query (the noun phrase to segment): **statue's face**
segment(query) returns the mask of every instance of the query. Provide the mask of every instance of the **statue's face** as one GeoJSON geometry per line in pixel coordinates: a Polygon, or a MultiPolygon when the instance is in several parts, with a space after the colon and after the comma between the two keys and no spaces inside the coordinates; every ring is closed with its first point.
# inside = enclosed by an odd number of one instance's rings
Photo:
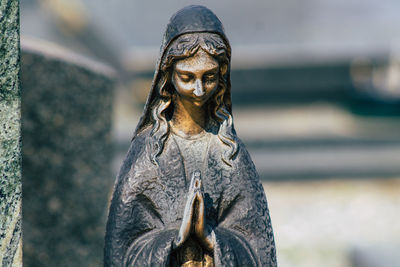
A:
{"type": "Polygon", "coordinates": [[[172,75],[172,82],[178,95],[182,101],[189,101],[197,106],[201,106],[205,104],[215,92],[218,87],[219,77],[219,64],[217,60],[201,49],[193,56],[180,60],[175,63],[172,75]]]}

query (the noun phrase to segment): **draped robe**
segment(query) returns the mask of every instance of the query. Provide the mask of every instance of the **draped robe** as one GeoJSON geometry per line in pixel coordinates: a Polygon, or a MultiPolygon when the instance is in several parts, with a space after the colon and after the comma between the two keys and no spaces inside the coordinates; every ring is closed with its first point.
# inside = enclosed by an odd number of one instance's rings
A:
{"type": "MultiPolygon", "coordinates": [[[[182,220],[190,182],[185,171],[185,161],[180,152],[177,144],[170,135],[165,142],[164,148],[158,159],[158,166],[152,163],[145,145],[151,131],[147,128],[136,136],[133,140],[116,182],[107,225],[104,266],[174,266],[172,257],[174,246],[182,220]]],[[[222,161],[223,145],[216,135],[211,135],[203,169],[201,170],[206,214],[206,223],[215,233],[213,256],[215,266],[276,266],[275,245],[265,193],[254,165],[243,143],[236,137],[238,151],[230,167],[222,161]]]]}

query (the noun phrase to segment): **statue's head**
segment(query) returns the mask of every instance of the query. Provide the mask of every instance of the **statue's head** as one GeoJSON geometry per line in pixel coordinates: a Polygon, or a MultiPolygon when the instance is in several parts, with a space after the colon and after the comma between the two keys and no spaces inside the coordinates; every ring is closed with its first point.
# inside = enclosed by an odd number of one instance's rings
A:
{"type": "Polygon", "coordinates": [[[189,6],[177,12],[171,19],[166,30],[160,52],[160,56],[150,92],[143,115],[137,127],[135,135],[147,127],[151,126],[151,136],[148,140],[148,147],[153,163],[157,162],[156,158],[163,150],[165,141],[169,134],[169,127],[168,122],[174,111],[173,101],[178,97],[192,102],[198,106],[207,109],[210,121],[216,124],[218,128],[217,133],[222,145],[227,148],[222,158],[229,165],[237,150],[231,112],[230,81],[230,45],[224,33],[222,25],[218,18],[207,8],[200,6],[189,6]]]}
{"type": "Polygon", "coordinates": [[[213,57],[202,49],[199,49],[193,56],[179,60],[174,64],[171,76],[171,82],[175,90],[175,101],[179,99],[181,102],[188,103],[196,107],[203,108],[208,101],[215,93],[219,87],[219,76],[220,78],[219,62],[213,57]]]}
{"type": "MultiPolygon", "coordinates": [[[[192,102],[196,105],[209,110],[209,115],[218,122],[220,120],[215,112],[224,105],[223,97],[227,88],[228,72],[229,60],[227,54],[227,47],[223,40],[218,34],[212,33],[188,33],[180,36],[172,42],[166,51],[161,62],[160,73],[160,79],[157,87],[160,95],[167,102],[173,101],[174,97],[179,97],[192,102]]],[[[167,117],[172,115],[173,109],[166,109],[167,117]]]]}

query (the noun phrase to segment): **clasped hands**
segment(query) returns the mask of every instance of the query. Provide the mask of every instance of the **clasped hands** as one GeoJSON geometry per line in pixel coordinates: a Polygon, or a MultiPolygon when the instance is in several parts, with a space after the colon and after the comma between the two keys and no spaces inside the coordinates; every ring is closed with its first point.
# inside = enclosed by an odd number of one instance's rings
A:
{"type": "Polygon", "coordinates": [[[183,217],[177,240],[176,240],[175,244],[175,248],[180,246],[190,237],[188,236],[194,235],[199,242],[208,250],[212,251],[214,247],[214,232],[207,226],[206,221],[205,206],[202,185],[201,174],[198,170],[193,173],[186,203],[183,217]]]}

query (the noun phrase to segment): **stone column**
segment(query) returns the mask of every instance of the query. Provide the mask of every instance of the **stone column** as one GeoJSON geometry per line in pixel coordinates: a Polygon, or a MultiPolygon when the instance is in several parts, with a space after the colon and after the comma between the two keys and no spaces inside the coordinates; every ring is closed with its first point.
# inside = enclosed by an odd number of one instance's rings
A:
{"type": "Polygon", "coordinates": [[[22,266],[22,246],[21,223],[21,161],[20,110],[19,63],[19,4],[18,0],[1,0],[0,5],[0,38],[1,42],[0,47],[0,266],[22,266]]]}
{"type": "Polygon", "coordinates": [[[105,227],[107,215],[107,201],[115,178],[111,174],[111,123],[113,91],[115,83],[112,70],[103,65],[75,54],[66,49],[42,41],[21,39],[22,130],[23,180],[24,203],[23,207],[24,227],[24,266],[78,266],[93,267],[102,265],[105,227]]]}

